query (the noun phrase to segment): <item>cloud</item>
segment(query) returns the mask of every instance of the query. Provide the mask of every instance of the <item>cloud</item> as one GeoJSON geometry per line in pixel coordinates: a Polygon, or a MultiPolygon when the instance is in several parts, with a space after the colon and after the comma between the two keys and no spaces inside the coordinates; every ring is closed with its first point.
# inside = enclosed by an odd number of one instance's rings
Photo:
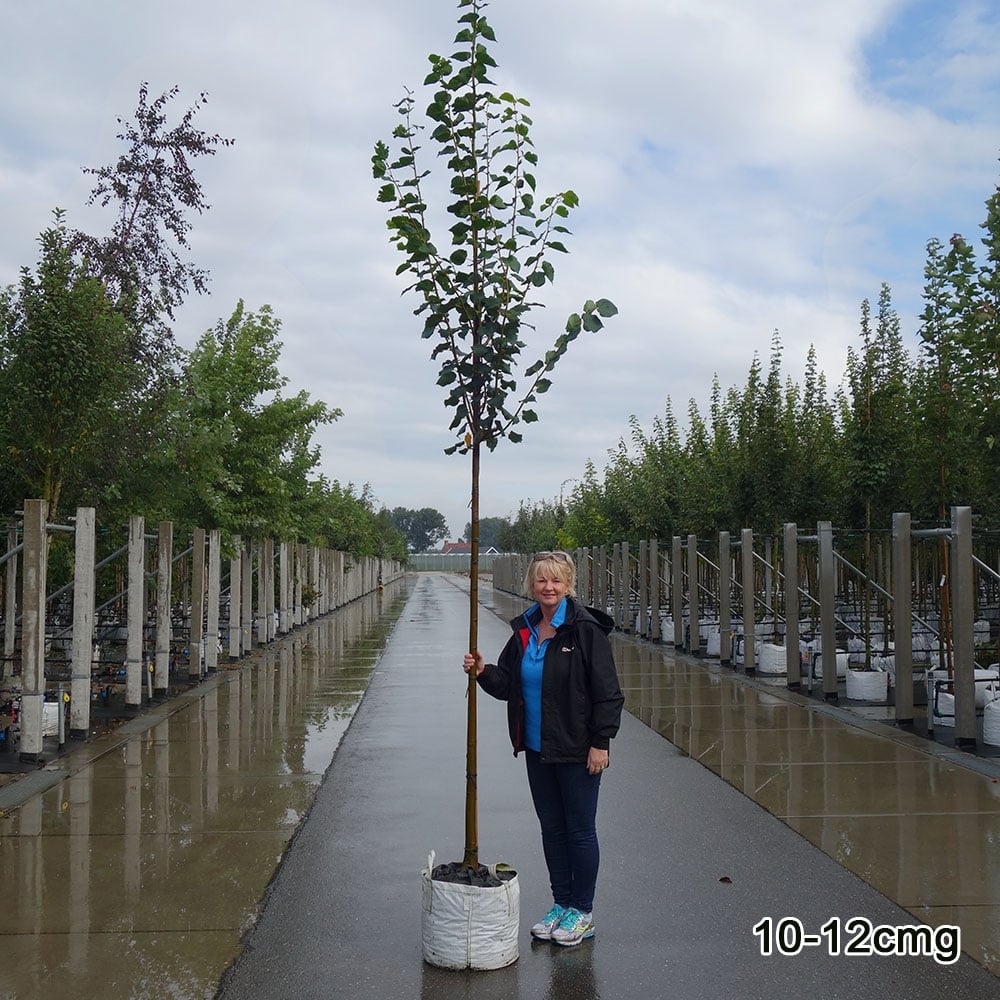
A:
{"type": "MultiPolygon", "coordinates": [[[[621,0],[613,5],[592,0],[503,0],[486,11],[498,34],[496,83],[530,100],[542,193],[574,188],[582,202],[571,221],[570,257],[555,260],[558,282],[546,291],[531,346],[543,351],[586,297],[608,296],[622,311],[600,335],[581,337],[563,361],[521,446],[503,446],[485,462],[483,515],[512,513],[522,499],[551,499],[593,459],[600,469],[634,413],[647,426],[669,400],[681,420],[691,397],[705,410],[714,374],[725,387],[742,384],[755,352],[766,360],[775,328],[784,343],[784,369],[796,378],[812,343],[832,385],[841,378],[846,347],[856,341],[861,300],[891,283],[907,337],[915,337],[926,240],[960,230],[973,239],[996,180],[999,16],[989,3],[921,0],[621,0]]],[[[397,124],[393,104],[411,87],[421,109],[428,52],[451,52],[457,11],[453,2],[291,0],[288,4],[179,0],[167,6],[108,0],[97,5],[18,4],[5,20],[6,87],[0,97],[0,197],[5,223],[0,239],[0,284],[36,259],[36,239],[57,204],[69,210],[71,224],[98,230],[110,221],[83,206],[90,184],[79,168],[116,157],[116,116],[130,116],[141,80],[156,94],[178,83],[177,112],[208,91],[198,125],[238,140],[198,169],[211,211],[195,221],[191,256],[212,273],[212,296],[189,301],[178,316],[177,338],[188,347],[243,297],[250,309],[268,302],[283,322],[283,369],[292,385],[345,410],[343,418],[320,432],[326,474],[343,482],[368,483],[385,505],[441,509],[456,536],[467,522],[468,462],[442,453],[452,440],[433,362],[401,280],[369,169],[373,143],[397,124]]]]}

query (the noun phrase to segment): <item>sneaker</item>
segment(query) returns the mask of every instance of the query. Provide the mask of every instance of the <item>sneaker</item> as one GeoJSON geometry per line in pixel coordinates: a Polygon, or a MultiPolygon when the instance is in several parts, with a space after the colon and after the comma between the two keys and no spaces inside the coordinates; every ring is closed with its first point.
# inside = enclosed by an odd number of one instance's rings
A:
{"type": "Polygon", "coordinates": [[[592,913],[584,913],[572,907],[565,911],[558,925],[551,931],[551,939],[554,943],[565,946],[578,946],[584,939],[593,938],[595,931],[595,926],[592,913]]]}
{"type": "Polygon", "coordinates": [[[550,940],[554,929],[559,925],[567,910],[560,905],[555,904],[539,922],[533,925],[531,929],[531,936],[540,940],[550,940]]]}

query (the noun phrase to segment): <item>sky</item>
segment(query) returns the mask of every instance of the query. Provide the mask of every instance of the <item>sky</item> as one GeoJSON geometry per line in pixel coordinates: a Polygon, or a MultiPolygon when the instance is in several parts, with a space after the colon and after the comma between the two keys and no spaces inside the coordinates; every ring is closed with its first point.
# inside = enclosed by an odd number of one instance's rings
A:
{"type": "MultiPolygon", "coordinates": [[[[767,365],[777,330],[785,377],[800,382],[810,345],[832,390],[843,381],[847,349],[857,345],[861,302],[889,283],[907,346],[916,354],[926,241],[960,232],[977,244],[986,200],[997,186],[1000,148],[1000,9],[987,0],[494,0],[485,12],[496,33],[494,83],[530,101],[540,195],[571,189],[581,198],[553,284],[544,289],[525,357],[543,353],[587,298],[610,297],[621,311],[601,332],[578,339],[560,363],[521,444],[502,443],[483,462],[481,516],[513,516],[519,505],[568,497],[591,461],[600,473],[633,418],[645,429],[670,406],[683,425],[690,399],[706,414],[714,376],[724,388],[743,385],[755,354],[767,365]]],[[[343,409],[343,417],[318,431],[322,474],[343,484],[369,485],[377,506],[438,509],[457,539],[469,521],[469,458],[443,452],[454,440],[415,300],[405,296],[369,165],[375,140],[388,139],[398,119],[394,106],[410,89],[423,110],[428,53],[451,53],[459,14],[456,0],[266,0],[176,0],[158,4],[123,0],[1,0],[0,286],[37,262],[37,238],[59,206],[70,225],[100,235],[113,220],[85,202],[93,183],[80,168],[111,163],[119,154],[117,119],[132,116],[143,80],[152,97],[178,85],[173,121],[206,92],[196,125],[236,141],[196,167],[210,211],[194,218],[189,259],[211,273],[211,295],[191,297],[177,314],[174,337],[188,349],[243,299],[251,311],[267,303],[282,322],[282,370],[289,388],[343,409]]]]}

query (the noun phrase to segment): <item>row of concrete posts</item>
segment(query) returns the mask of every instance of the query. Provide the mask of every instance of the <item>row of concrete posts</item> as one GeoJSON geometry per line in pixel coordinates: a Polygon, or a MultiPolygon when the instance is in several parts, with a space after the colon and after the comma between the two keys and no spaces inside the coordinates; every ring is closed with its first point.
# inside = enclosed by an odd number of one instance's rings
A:
{"type": "MultiPolygon", "coordinates": [[[[618,628],[656,642],[666,641],[693,655],[702,655],[700,629],[704,608],[709,607],[718,623],[721,664],[735,667],[734,640],[738,639],[743,653],[741,670],[754,674],[756,641],[761,613],[783,624],[787,685],[792,689],[801,688],[800,614],[804,605],[818,621],[824,699],[838,702],[837,639],[846,629],[839,617],[837,583],[846,560],[835,550],[835,532],[831,522],[819,522],[815,534],[803,534],[793,522],[783,525],[781,570],[768,558],[774,540],[756,539],[752,529],[743,529],[735,540],[728,531],[719,532],[714,561],[703,551],[695,534],[673,536],[669,552],[664,552],[657,539],[576,549],[577,595],[583,602],[608,611],[618,628]],[[800,557],[808,558],[811,549],[818,593],[811,593],[799,582],[800,557]],[[773,592],[783,597],[784,616],[767,602],[773,592]],[[661,621],[672,624],[672,635],[661,636],[661,621]]],[[[970,748],[976,745],[974,622],[978,574],[1000,575],[974,556],[971,507],[952,507],[949,527],[915,531],[909,513],[895,513],[892,524],[891,585],[885,588],[872,583],[891,606],[894,623],[918,622],[913,610],[913,545],[923,540],[945,541],[949,551],[948,592],[951,656],[947,670],[955,695],[955,745],[970,748]]],[[[914,678],[912,628],[894,627],[895,719],[903,727],[914,723],[914,678]]],[[[493,566],[494,587],[521,595],[531,555],[497,556],[493,566]]]]}
{"type": "MultiPolygon", "coordinates": [[[[404,568],[396,561],[373,558],[358,559],[339,551],[272,539],[228,539],[229,586],[223,590],[223,540],[220,530],[194,529],[189,547],[176,554],[172,522],[160,522],[157,534],[147,534],[143,516],[133,516],[128,525],[125,675],[125,709],[135,711],[148,699],[166,696],[169,682],[173,613],[177,605],[173,572],[178,560],[190,558],[190,572],[181,611],[188,624],[188,679],[197,679],[219,668],[220,651],[232,661],[309,621],[374,590],[402,574],[404,568]],[[156,542],[155,604],[147,609],[148,543],[156,542]],[[154,650],[149,655],[146,625],[155,620],[154,650]]],[[[94,508],[78,508],[73,526],[49,524],[47,502],[29,499],[24,505],[22,542],[9,546],[5,556],[6,582],[4,645],[5,664],[15,660],[17,636],[20,632],[20,758],[27,762],[38,761],[43,749],[43,717],[46,688],[47,607],[53,596],[47,594],[48,540],[52,532],[69,531],[75,535],[73,594],[69,737],[85,740],[91,726],[92,663],[95,640],[96,550],[96,513],[94,508]],[[14,625],[18,617],[18,555],[21,559],[20,631],[14,625]]]]}

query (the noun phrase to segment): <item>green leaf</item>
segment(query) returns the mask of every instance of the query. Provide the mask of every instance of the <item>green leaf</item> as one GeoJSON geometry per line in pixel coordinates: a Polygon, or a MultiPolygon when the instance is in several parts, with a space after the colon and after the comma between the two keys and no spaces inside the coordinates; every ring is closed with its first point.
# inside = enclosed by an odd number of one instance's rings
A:
{"type": "Polygon", "coordinates": [[[606,318],[614,316],[618,314],[618,310],[614,303],[605,298],[597,300],[596,307],[597,311],[602,317],[606,318]]]}
{"type": "Polygon", "coordinates": [[[576,335],[580,332],[582,324],[581,317],[575,313],[569,316],[566,325],[566,332],[576,335]]]}

